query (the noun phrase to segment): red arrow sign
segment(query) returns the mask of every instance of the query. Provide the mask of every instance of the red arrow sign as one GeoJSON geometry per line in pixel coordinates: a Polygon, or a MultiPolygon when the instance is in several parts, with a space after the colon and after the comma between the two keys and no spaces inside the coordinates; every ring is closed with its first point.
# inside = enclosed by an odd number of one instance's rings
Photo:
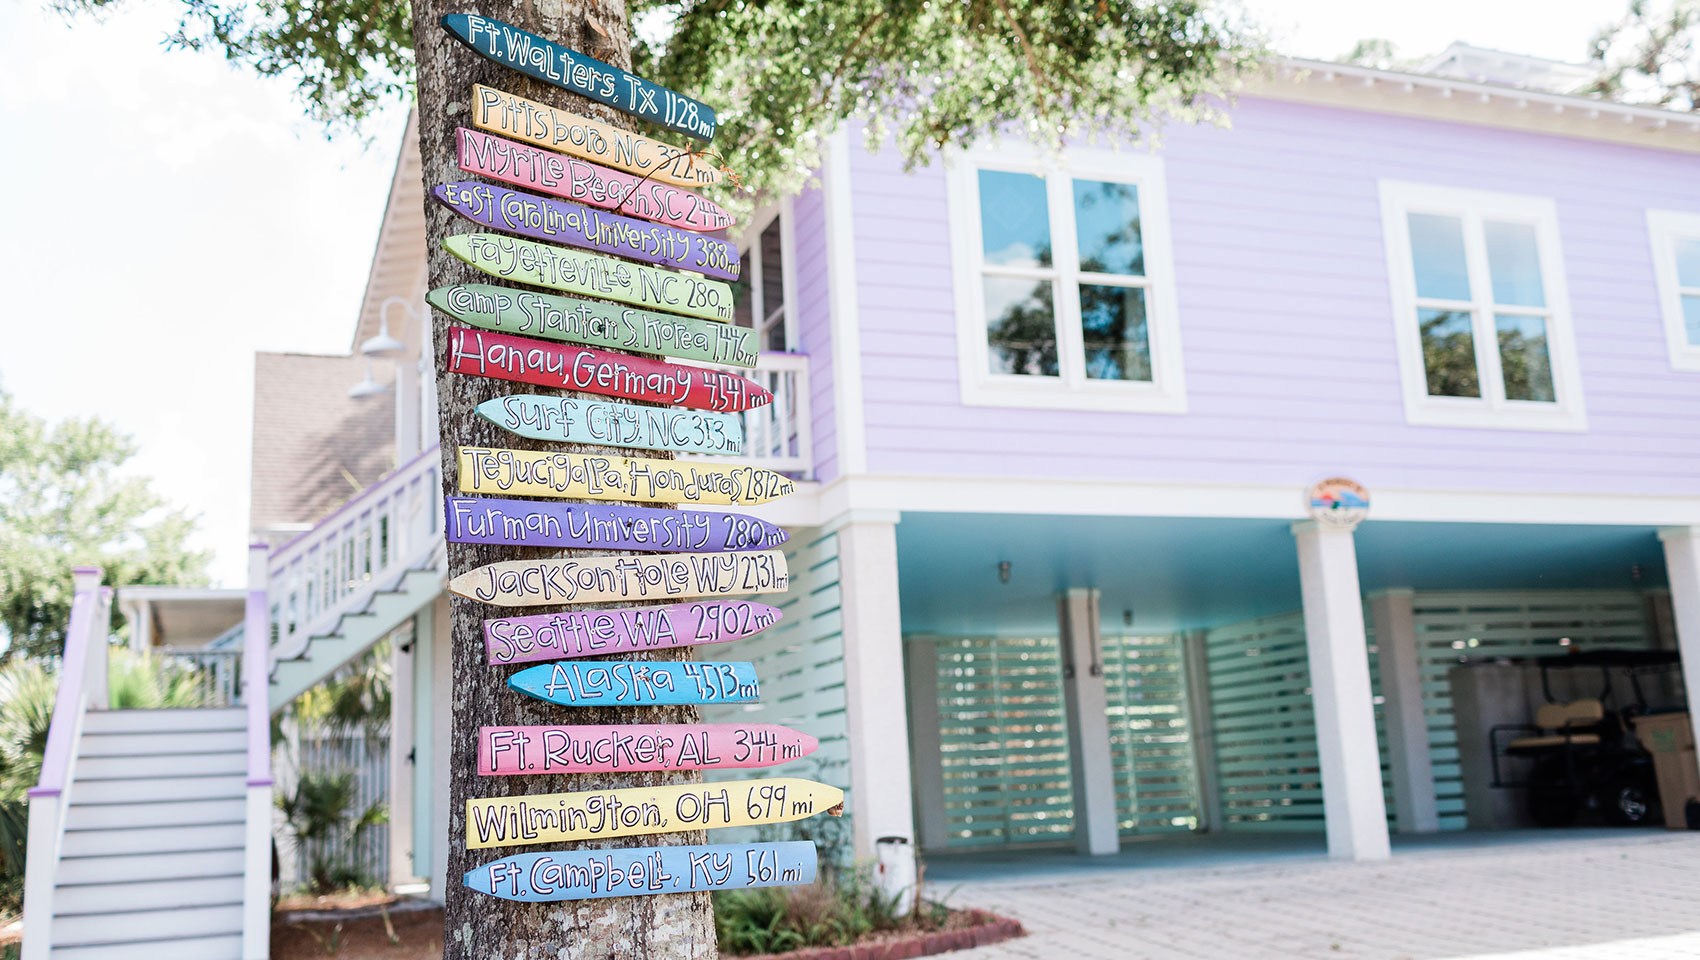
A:
{"type": "Polygon", "coordinates": [[[635,357],[571,344],[554,343],[451,325],[448,331],[448,367],[449,371],[557,388],[587,391],[605,395],[717,411],[741,411],[772,402],[772,393],[755,382],[732,373],[635,357]]]}

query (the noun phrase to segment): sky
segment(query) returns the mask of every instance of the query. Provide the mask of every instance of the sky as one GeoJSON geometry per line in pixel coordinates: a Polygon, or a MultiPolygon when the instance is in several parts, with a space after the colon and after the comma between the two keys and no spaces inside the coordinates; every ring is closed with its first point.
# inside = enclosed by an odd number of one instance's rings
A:
{"type": "MultiPolygon", "coordinates": [[[[303,116],[287,78],[259,79],[216,55],[169,50],[160,44],[181,4],[164,0],[128,0],[116,14],[68,21],[30,0],[0,4],[0,129],[7,131],[0,166],[7,193],[0,212],[0,282],[10,298],[0,313],[0,383],[28,410],[53,422],[71,416],[101,416],[135,437],[141,451],[131,468],[153,478],[160,493],[202,517],[195,545],[215,552],[214,582],[239,587],[245,578],[254,351],[347,352],[406,116],[399,105],[369,125],[364,136],[327,140],[321,128],[303,116]]],[[[1304,57],[1331,58],[1369,37],[1390,38],[1404,56],[1436,52],[1455,41],[1580,62],[1593,32],[1623,9],[1616,0],[1241,0],[1246,13],[1266,27],[1278,51],[1304,57]]]]}

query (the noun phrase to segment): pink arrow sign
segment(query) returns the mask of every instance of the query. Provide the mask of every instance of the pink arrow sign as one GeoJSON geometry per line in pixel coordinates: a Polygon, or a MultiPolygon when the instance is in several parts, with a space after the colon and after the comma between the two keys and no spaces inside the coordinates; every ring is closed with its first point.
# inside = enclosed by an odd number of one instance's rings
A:
{"type": "Polygon", "coordinates": [[[771,402],[772,393],[753,381],[729,372],[648,359],[579,346],[532,339],[450,325],[447,332],[449,371],[564,389],[588,391],[604,395],[725,412],[739,412],[771,402]]]}
{"type": "Polygon", "coordinates": [[[485,726],[480,729],[478,744],[478,771],[480,775],[557,774],[600,772],[752,768],[784,763],[810,754],[819,746],[816,738],[782,725],[763,723],[731,723],[727,724],[650,724],[531,726],[485,726]]]}
{"type": "Polygon", "coordinates": [[[462,127],[456,129],[457,158],[460,169],[519,187],[526,187],[613,212],[699,232],[719,231],[731,227],[735,219],[720,206],[680,187],[618,171],[589,162],[462,127]]]}
{"type": "Polygon", "coordinates": [[[620,609],[582,610],[487,619],[482,623],[489,665],[516,664],[725,642],[755,635],[783,618],[782,610],[767,604],[744,600],[709,600],[671,605],[620,609]]]}

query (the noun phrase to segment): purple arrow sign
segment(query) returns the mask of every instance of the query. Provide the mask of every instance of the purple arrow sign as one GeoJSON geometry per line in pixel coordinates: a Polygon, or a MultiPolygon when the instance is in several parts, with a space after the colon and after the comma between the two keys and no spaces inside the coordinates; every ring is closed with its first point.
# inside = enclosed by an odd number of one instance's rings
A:
{"type": "Polygon", "coordinates": [[[608,213],[577,204],[475,181],[457,181],[433,187],[434,198],[470,221],[498,230],[691,271],[728,280],[738,280],[742,266],[735,248],[726,240],[696,232],[608,213]]]}
{"type": "Polygon", "coordinates": [[[709,600],[665,606],[602,610],[571,610],[562,612],[486,619],[482,625],[489,665],[536,662],[590,656],[606,655],[726,642],[755,635],[780,620],[784,613],[777,607],[749,600],[709,600]]]}
{"type": "Polygon", "coordinates": [[[786,530],[746,515],[722,511],[680,510],[600,504],[585,504],[499,498],[449,497],[445,498],[445,532],[449,542],[672,552],[760,550],[778,547],[789,539],[786,530]]]}

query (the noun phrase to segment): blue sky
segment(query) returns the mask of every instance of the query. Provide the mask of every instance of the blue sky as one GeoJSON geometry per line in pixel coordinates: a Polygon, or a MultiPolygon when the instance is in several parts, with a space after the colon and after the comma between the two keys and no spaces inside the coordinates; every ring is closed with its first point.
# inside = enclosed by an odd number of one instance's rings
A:
{"type": "MultiPolygon", "coordinates": [[[[351,137],[327,142],[321,129],[303,117],[286,80],[261,80],[230,66],[219,55],[170,51],[161,45],[179,5],[158,0],[133,0],[115,15],[71,23],[28,0],[0,6],[0,116],[9,149],[0,150],[0,173],[8,187],[0,236],[0,280],[10,295],[0,356],[0,380],[26,408],[49,419],[96,414],[137,436],[142,451],[135,464],[170,498],[203,515],[199,545],[216,550],[215,580],[239,586],[245,573],[253,351],[341,352],[348,348],[405,115],[399,105],[368,127],[369,145],[351,137]]],[[[1280,50],[1300,56],[1329,57],[1346,51],[1361,37],[1388,37],[1409,55],[1436,52],[1454,39],[1541,56],[1581,60],[1592,32],[1621,8],[1614,0],[1409,0],[1243,0],[1249,14],[1269,26],[1280,50]]]]}

